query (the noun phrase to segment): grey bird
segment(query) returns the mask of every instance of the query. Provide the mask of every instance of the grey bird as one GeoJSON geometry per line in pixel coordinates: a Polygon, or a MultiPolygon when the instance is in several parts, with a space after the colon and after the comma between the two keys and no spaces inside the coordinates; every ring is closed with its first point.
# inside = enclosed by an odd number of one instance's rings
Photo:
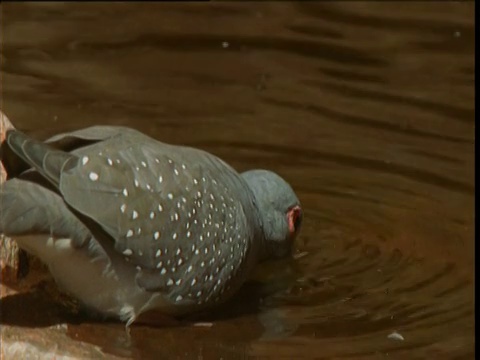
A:
{"type": "Polygon", "coordinates": [[[16,130],[9,130],[2,146],[2,160],[9,177],[0,190],[0,232],[15,238],[20,247],[41,259],[48,267],[59,287],[89,308],[106,316],[119,318],[129,326],[142,313],[155,309],[168,316],[182,315],[211,307],[229,298],[240,287],[256,264],[267,259],[286,257],[291,254],[292,244],[300,228],[302,212],[298,198],[288,183],[275,173],[265,170],[253,170],[240,174],[219,158],[202,150],[163,143],[127,127],[96,126],[58,135],[44,142],[37,141],[16,130]]]}

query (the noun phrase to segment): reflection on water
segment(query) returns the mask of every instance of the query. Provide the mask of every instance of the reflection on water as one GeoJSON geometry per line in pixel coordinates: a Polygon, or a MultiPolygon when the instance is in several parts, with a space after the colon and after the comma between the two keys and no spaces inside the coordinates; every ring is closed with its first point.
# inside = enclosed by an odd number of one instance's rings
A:
{"type": "Polygon", "coordinates": [[[463,359],[474,357],[473,315],[474,137],[474,4],[461,2],[416,4],[345,3],[167,4],[70,4],[62,3],[2,4],[2,108],[18,127],[38,137],[100,123],[132,126],[166,142],[196,146],[215,153],[240,170],[265,166],[283,175],[297,191],[306,212],[298,247],[307,254],[292,262],[263,265],[235,299],[217,311],[182,320],[175,326],[135,325],[128,343],[122,324],[106,323],[72,315],[42,299],[43,290],[2,300],[2,323],[32,328],[66,321],[71,339],[100,346],[105,354],[137,358],[242,358],[253,357],[317,358],[427,358],[435,356],[463,359]],[[194,327],[193,321],[214,321],[213,327],[194,327]],[[38,314],[25,322],[25,308],[38,314]],[[395,331],[402,335],[404,341],[387,336],[395,331]]]}

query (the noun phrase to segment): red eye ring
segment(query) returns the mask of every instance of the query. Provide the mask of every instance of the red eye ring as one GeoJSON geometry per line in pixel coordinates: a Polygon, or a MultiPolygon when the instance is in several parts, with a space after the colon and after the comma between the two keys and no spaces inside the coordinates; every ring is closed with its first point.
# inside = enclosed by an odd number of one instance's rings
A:
{"type": "Polygon", "coordinates": [[[299,205],[292,207],[287,213],[288,225],[290,234],[293,234],[297,232],[300,227],[302,220],[302,211],[299,205]]]}

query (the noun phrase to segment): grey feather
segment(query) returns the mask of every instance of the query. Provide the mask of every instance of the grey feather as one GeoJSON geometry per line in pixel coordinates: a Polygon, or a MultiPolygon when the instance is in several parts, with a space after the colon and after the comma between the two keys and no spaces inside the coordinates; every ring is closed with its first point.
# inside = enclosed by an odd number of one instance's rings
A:
{"type": "Polygon", "coordinates": [[[41,142],[33,140],[17,130],[12,130],[7,133],[6,140],[11,149],[22,159],[36,169],[39,173],[50,181],[57,187],[60,182],[60,178],[62,170],[69,165],[74,167],[77,160],[75,156],[65,152],[56,150],[41,142]]]}
{"type": "Polygon", "coordinates": [[[36,233],[43,233],[57,237],[71,237],[75,247],[83,247],[91,237],[90,232],[86,226],[80,222],[77,218],[68,208],[60,196],[49,190],[37,184],[28,181],[17,179],[12,179],[0,187],[0,233],[13,237],[36,233]]]}
{"type": "Polygon", "coordinates": [[[173,314],[189,312],[225,300],[241,285],[255,264],[262,258],[285,255],[291,247],[292,238],[287,217],[290,209],[300,203],[286,181],[271,172],[251,172],[241,175],[220,159],[201,150],[165,144],[135,130],[122,127],[97,126],[52,137],[44,143],[36,141],[17,131],[9,131],[7,135],[8,148],[32,168],[12,167],[23,171],[9,175],[19,177],[8,180],[0,193],[0,231],[10,235],[40,235],[40,240],[22,239],[21,243],[27,249],[36,244],[58,282],[87,305],[107,314],[112,314],[131,323],[138,314],[151,308],[160,308],[163,312],[173,314]],[[44,236],[49,236],[59,243],[51,248],[44,236]],[[42,178],[52,183],[47,186],[42,178]]]}

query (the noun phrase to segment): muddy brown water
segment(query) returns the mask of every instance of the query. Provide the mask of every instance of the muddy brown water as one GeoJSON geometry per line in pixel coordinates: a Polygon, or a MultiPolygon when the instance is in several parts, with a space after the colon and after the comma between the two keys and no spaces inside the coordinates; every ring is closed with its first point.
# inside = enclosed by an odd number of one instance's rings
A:
{"type": "Polygon", "coordinates": [[[2,4],[1,107],[17,127],[38,138],[95,124],[131,125],[165,142],[199,147],[220,156],[239,170],[262,167],[277,171],[294,186],[306,213],[297,248],[308,254],[294,261],[263,265],[233,301],[211,314],[202,314],[173,326],[134,325],[129,343],[121,323],[101,322],[59,309],[43,289],[1,299],[2,325],[24,332],[24,341],[48,332],[51,326],[67,323],[65,342],[97,345],[104,357],[116,356],[143,359],[235,359],[258,358],[377,359],[474,358],[474,2],[388,3],[377,2],[259,3],[162,4],[74,4],[58,3],[2,4]],[[212,327],[192,327],[193,321],[212,321],[212,327]]]}

